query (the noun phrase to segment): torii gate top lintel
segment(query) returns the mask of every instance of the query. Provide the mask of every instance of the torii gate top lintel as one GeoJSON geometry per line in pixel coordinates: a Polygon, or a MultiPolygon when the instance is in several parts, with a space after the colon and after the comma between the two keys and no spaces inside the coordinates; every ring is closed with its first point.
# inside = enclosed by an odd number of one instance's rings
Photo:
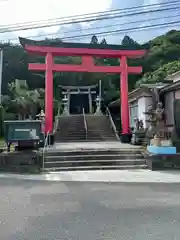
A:
{"type": "Polygon", "coordinates": [[[24,38],[19,38],[19,40],[21,44],[27,52],[35,54],[44,55],[46,55],[48,51],[49,52],[53,54],[53,56],[91,56],[104,57],[117,58],[121,56],[125,56],[129,58],[139,58],[145,55],[146,50],[135,50],[137,49],[131,50],[123,49],[120,45],[98,44],[76,43],[58,43],[58,44],[53,42],[49,43],[46,41],[36,41],[24,38]]]}

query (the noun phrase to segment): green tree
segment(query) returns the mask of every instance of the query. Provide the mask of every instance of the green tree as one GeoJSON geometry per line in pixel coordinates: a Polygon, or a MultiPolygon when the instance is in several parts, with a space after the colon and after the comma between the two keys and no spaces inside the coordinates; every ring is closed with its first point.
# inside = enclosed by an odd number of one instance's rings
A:
{"type": "MultiPolygon", "coordinates": [[[[141,59],[128,59],[128,64],[131,66],[143,66],[143,75],[129,75],[129,92],[135,87],[137,81],[137,85],[142,82],[151,82],[161,81],[167,73],[168,75],[170,71],[165,69],[164,65],[173,63],[170,67],[174,71],[179,70],[177,64],[172,62],[180,61],[180,31],[173,30],[144,44],[139,44],[129,36],[125,36],[122,41],[118,49],[143,49],[147,50],[147,54],[141,59]]],[[[16,98],[18,104],[29,106],[29,98],[25,92],[32,91],[39,88],[43,89],[45,86],[45,74],[32,72],[28,70],[28,63],[33,62],[45,63],[45,57],[32,55],[26,53],[23,48],[16,44],[6,43],[1,43],[0,48],[3,48],[4,52],[3,77],[2,92],[4,96],[9,95],[14,102],[16,98]],[[24,88],[23,92],[16,96],[12,96],[16,91],[13,92],[9,91],[9,87],[13,80],[14,79],[19,79],[21,80],[26,79],[28,88],[24,88]]],[[[120,77],[119,74],[83,73],[71,73],[63,72],[61,73],[54,73],[54,96],[56,101],[60,101],[60,92],[58,88],[59,85],[89,85],[97,83],[101,78],[104,91],[106,92],[105,97],[111,101],[109,96],[112,96],[113,100],[116,93],[120,89],[119,82],[120,77]]],[[[81,57],[55,57],[55,63],[68,64],[81,64],[81,57]]],[[[118,66],[120,63],[118,59],[104,58],[95,58],[95,63],[99,65],[118,66]]],[[[89,43],[96,44],[108,44],[105,38],[99,42],[97,36],[93,35],[89,43]]],[[[61,39],[57,38],[58,39],[46,39],[44,44],[56,45],[60,43],[64,44],[61,39]]],[[[11,102],[9,107],[5,106],[6,112],[13,111],[11,102]]],[[[35,93],[31,93],[30,95],[35,93]]]]}
{"type": "Polygon", "coordinates": [[[175,61],[173,62],[169,62],[168,64],[164,64],[164,65],[153,72],[146,73],[138,82],[137,80],[136,86],[140,86],[143,83],[153,83],[164,82],[165,78],[169,75],[174,73],[180,70],[180,61],[175,61]]]}
{"type": "Polygon", "coordinates": [[[125,35],[121,43],[121,44],[123,48],[132,49],[139,49],[140,48],[140,44],[139,44],[130,37],[126,35],[125,35]]]}
{"type": "Polygon", "coordinates": [[[104,37],[100,43],[101,44],[107,44],[107,42],[105,38],[104,37]]]}
{"type": "Polygon", "coordinates": [[[94,34],[91,39],[91,43],[94,44],[98,44],[98,39],[94,34]]]}

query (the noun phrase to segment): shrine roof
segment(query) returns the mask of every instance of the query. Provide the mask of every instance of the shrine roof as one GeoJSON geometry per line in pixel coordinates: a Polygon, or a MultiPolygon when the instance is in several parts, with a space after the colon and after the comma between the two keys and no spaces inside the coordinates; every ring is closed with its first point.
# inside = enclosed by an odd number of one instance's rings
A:
{"type": "MultiPolygon", "coordinates": [[[[25,45],[42,46],[51,47],[68,48],[80,48],[97,49],[102,49],[119,50],[130,50],[125,47],[121,46],[123,45],[107,44],[100,44],[82,43],[65,42],[61,42],[61,41],[56,39],[46,40],[42,40],[36,41],[38,40],[33,40],[25,38],[19,37],[20,45],[21,43],[22,47],[25,47],[25,45]]],[[[140,50],[136,48],[132,49],[131,50],[140,50]]]]}
{"type": "Polygon", "coordinates": [[[160,94],[165,94],[167,92],[174,91],[180,89],[180,80],[175,82],[174,82],[170,84],[168,84],[165,86],[160,90],[160,94]]]}
{"type": "Polygon", "coordinates": [[[62,85],[58,85],[58,87],[65,89],[74,89],[72,90],[77,89],[87,89],[91,88],[89,89],[97,88],[98,84],[94,85],[90,85],[82,86],[72,86],[62,85]]]}
{"type": "MultiPolygon", "coordinates": [[[[138,88],[134,89],[134,90],[130,92],[129,91],[128,98],[130,104],[138,100],[139,98],[144,97],[151,97],[153,96],[153,92],[152,89],[156,89],[161,92],[161,88],[162,90],[167,87],[168,84],[160,83],[156,83],[158,84],[143,84],[138,88]]],[[[109,102],[109,107],[116,107],[120,105],[120,99],[118,99],[114,101],[110,103],[109,102]]]]}

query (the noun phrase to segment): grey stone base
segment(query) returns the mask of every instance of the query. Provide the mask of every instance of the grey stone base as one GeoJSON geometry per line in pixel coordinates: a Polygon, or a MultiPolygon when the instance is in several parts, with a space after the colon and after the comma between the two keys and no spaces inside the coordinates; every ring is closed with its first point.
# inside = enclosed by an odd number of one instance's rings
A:
{"type": "Polygon", "coordinates": [[[131,141],[132,134],[128,133],[130,134],[122,134],[120,135],[120,139],[122,143],[130,143],[131,141]]]}
{"type": "Polygon", "coordinates": [[[180,169],[180,153],[174,154],[151,154],[145,151],[144,156],[146,160],[146,164],[148,165],[149,169],[154,170],[166,170],[173,169],[175,170],[180,169]]]}
{"type": "Polygon", "coordinates": [[[0,171],[3,172],[9,172],[28,173],[35,173],[40,172],[40,171],[42,164],[42,159],[41,154],[37,151],[26,151],[5,152],[1,153],[0,156],[0,171]]]}

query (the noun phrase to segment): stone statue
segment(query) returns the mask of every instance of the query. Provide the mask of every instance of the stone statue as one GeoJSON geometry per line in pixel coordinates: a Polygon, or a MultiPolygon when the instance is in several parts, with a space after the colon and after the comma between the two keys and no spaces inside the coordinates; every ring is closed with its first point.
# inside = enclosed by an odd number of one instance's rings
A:
{"type": "Polygon", "coordinates": [[[143,120],[139,120],[139,127],[140,129],[144,129],[144,125],[143,120]]]}
{"type": "Polygon", "coordinates": [[[165,141],[167,146],[171,145],[171,141],[168,139],[166,134],[167,132],[167,128],[165,124],[165,112],[163,106],[161,102],[159,102],[158,101],[157,106],[154,110],[152,106],[149,106],[148,111],[144,114],[148,115],[148,117],[147,121],[150,124],[146,134],[146,139],[148,139],[149,144],[157,146],[161,146],[165,141]]]}
{"type": "Polygon", "coordinates": [[[134,131],[136,131],[144,128],[144,125],[143,120],[139,120],[137,117],[135,120],[134,118],[135,123],[135,127],[134,131]]]}
{"type": "Polygon", "coordinates": [[[135,127],[134,131],[139,130],[140,125],[139,124],[139,119],[137,118],[135,120],[134,118],[135,125],[135,127]]]}
{"type": "Polygon", "coordinates": [[[141,144],[143,142],[144,136],[145,134],[143,121],[138,119],[139,118],[136,118],[134,119],[135,123],[135,127],[132,133],[131,143],[134,144],[141,144]]]}

